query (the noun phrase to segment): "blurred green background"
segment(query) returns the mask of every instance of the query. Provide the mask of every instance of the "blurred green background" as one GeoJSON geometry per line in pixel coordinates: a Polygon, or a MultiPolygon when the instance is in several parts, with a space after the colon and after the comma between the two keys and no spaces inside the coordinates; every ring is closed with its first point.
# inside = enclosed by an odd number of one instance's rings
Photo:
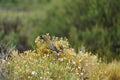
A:
{"type": "Polygon", "coordinates": [[[86,50],[98,55],[98,56],[104,60],[106,60],[110,61],[114,59],[120,60],[120,0],[0,0],[0,44],[6,43],[10,41],[13,42],[18,50],[23,51],[32,48],[34,43],[34,39],[38,36],[42,34],[50,33],[51,36],[54,36],[67,37],[72,47],[76,48],[76,50],[80,49],[82,44],[84,46],[86,50]]]}

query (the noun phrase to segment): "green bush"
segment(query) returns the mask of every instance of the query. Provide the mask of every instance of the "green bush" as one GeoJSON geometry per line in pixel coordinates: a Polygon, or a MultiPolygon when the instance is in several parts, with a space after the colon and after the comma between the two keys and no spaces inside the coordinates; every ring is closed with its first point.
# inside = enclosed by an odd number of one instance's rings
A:
{"type": "Polygon", "coordinates": [[[99,53],[99,56],[102,57],[104,56],[107,60],[115,59],[118,55],[119,57],[120,49],[119,36],[120,36],[118,27],[119,25],[119,16],[120,10],[119,1],[115,1],[109,0],[110,1],[100,0],[102,1],[94,0],[90,0],[92,1],[86,0],[87,1],[77,0],[73,1],[71,0],[67,0],[59,7],[60,6],[56,6],[52,11],[51,9],[48,13],[48,16],[44,22],[44,27],[49,26],[46,31],[47,31],[53,34],[67,36],[69,39],[70,37],[70,42],[75,45],[78,45],[78,48],[81,44],[83,45],[89,50],[93,52],[94,53],[99,53]],[[50,32],[52,27],[55,31],[54,32],[50,32]],[[75,26],[74,27],[74,29],[71,27],[75,26]],[[75,29],[76,29],[75,31],[73,30],[75,29]],[[71,28],[73,29],[72,31],[71,28]],[[72,33],[74,34],[69,34],[72,33]],[[116,57],[113,57],[114,56],[116,57]]]}
{"type": "MultiPolygon", "coordinates": [[[[25,35],[27,39],[26,40],[26,44],[30,45],[32,46],[34,42],[34,38],[38,35],[46,33],[50,33],[51,35],[62,36],[66,36],[74,47],[77,49],[82,45],[86,47],[87,50],[99,55],[99,57],[103,57],[108,60],[117,59],[119,59],[120,47],[120,23],[120,4],[119,6],[120,1],[111,0],[105,1],[107,0],[99,0],[101,1],[95,0],[90,0],[92,1],[86,0],[85,1],[79,0],[74,0],[76,1],[70,0],[65,0],[67,1],[61,0],[57,1],[53,0],[44,0],[46,1],[41,0],[40,2],[37,0],[36,1],[32,0],[27,0],[23,1],[17,0],[12,0],[6,1],[0,0],[0,5],[3,9],[1,12],[1,19],[0,21],[3,21],[4,17],[14,16],[15,19],[16,15],[20,17],[21,21],[21,30],[19,33],[15,34],[16,38],[21,38],[25,35]],[[9,7],[9,11],[7,13],[6,11],[9,7]],[[18,7],[14,8],[17,3],[18,7]],[[32,2],[33,6],[30,6],[32,2]],[[29,2],[29,4],[25,3],[29,2]],[[15,11],[20,11],[18,12],[15,11]]],[[[17,44],[21,43],[21,41],[19,40],[14,42],[17,44]]],[[[11,40],[14,32],[9,35],[10,37],[11,35],[11,40]]],[[[1,33],[3,33],[4,32],[0,32],[1,33]]]]}

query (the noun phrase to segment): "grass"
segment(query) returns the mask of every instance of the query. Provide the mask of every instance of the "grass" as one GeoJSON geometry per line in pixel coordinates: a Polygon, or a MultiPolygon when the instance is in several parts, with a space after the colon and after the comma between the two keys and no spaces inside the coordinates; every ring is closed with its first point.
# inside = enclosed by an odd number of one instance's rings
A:
{"type": "MultiPolygon", "coordinates": [[[[26,40],[28,45],[33,45],[34,39],[38,34],[43,33],[44,33],[43,28],[44,26],[42,25],[46,22],[44,22],[49,15],[47,14],[51,11],[56,7],[63,5],[61,0],[59,1],[54,0],[50,0],[50,2],[48,2],[44,3],[44,1],[40,3],[37,2],[32,0],[31,1],[25,0],[27,1],[21,1],[17,0],[20,2],[17,4],[12,3],[12,1],[2,1],[5,3],[0,3],[0,26],[2,26],[3,22],[9,22],[14,24],[16,21],[16,19],[19,19],[20,20],[19,27],[19,31],[16,35],[16,33],[13,32],[13,34],[15,34],[16,38],[18,39],[20,35],[21,36],[25,36],[23,35],[26,34],[25,37],[26,35],[28,39],[26,40]],[[30,29],[27,31],[25,30],[30,29]],[[31,5],[32,3],[32,7],[31,5]]],[[[10,36],[10,38],[9,39],[3,38],[3,42],[13,39],[13,35],[11,34],[7,34],[6,36],[10,36]]],[[[13,40],[14,43],[18,45],[20,41],[19,40],[13,40]]],[[[3,34],[4,32],[4,30],[0,28],[0,33],[3,34]]],[[[13,31],[9,31],[10,33],[13,31]]],[[[38,1],[40,0],[36,0],[38,1]]]]}
{"type": "MultiPolygon", "coordinates": [[[[60,49],[61,44],[62,45],[64,49],[62,53],[56,57],[56,53],[48,48],[48,44],[46,43],[42,40],[37,37],[35,41],[35,45],[36,43],[34,50],[31,50],[25,51],[22,53],[20,53],[16,50],[13,51],[10,58],[8,58],[6,62],[5,60],[2,64],[3,65],[5,70],[3,72],[4,77],[7,77],[7,79],[12,80],[119,80],[120,78],[120,62],[114,61],[108,64],[100,61],[101,60],[98,60],[97,56],[93,55],[90,53],[82,51],[80,51],[77,53],[75,52],[73,48],[69,47],[70,45],[67,40],[66,38],[62,38],[54,37],[52,39],[57,48],[60,49]]],[[[2,71],[2,66],[1,69],[2,71]]]]}

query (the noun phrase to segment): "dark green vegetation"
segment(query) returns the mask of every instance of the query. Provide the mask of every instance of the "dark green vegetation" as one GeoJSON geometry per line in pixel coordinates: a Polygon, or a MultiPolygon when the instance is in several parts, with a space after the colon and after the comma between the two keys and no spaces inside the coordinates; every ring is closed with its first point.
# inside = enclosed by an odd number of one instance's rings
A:
{"type": "Polygon", "coordinates": [[[29,49],[33,47],[35,37],[41,34],[48,33],[50,33],[50,35],[62,36],[66,36],[70,41],[71,45],[77,49],[80,48],[81,45],[85,46],[86,50],[91,51],[92,51],[93,54],[97,54],[98,55],[104,59],[110,61],[114,59],[119,59],[120,55],[120,4],[119,6],[120,2],[119,0],[23,0],[25,1],[19,0],[0,0],[0,43],[6,43],[9,41],[15,42],[14,43],[18,49],[22,51],[22,50],[29,49]]]}

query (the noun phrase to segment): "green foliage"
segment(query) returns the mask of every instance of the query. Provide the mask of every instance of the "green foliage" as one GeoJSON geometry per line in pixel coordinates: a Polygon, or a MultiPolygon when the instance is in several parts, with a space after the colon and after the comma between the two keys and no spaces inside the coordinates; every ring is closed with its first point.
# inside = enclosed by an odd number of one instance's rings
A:
{"type": "MultiPolygon", "coordinates": [[[[22,43],[21,38],[22,38],[26,37],[25,42],[27,45],[31,45],[32,46],[34,42],[34,38],[38,35],[46,33],[50,33],[51,35],[62,36],[66,36],[74,47],[77,49],[82,45],[84,45],[88,51],[92,51],[94,55],[95,54],[98,54],[100,58],[101,57],[107,59],[105,60],[119,59],[120,53],[120,27],[120,1],[112,0],[107,0],[109,1],[103,0],[99,0],[101,1],[95,0],[84,0],[86,1],[80,0],[74,0],[76,1],[70,0],[65,0],[67,1],[61,0],[23,0],[25,1],[17,0],[0,0],[0,10],[1,14],[0,25],[5,20],[10,17],[12,17],[11,20],[16,20],[16,17],[19,17],[21,22],[20,27],[21,27],[19,32],[15,33],[15,32],[11,30],[9,35],[5,36],[10,38],[3,38],[3,41],[9,39],[14,40],[14,42],[18,45],[22,43]]],[[[1,32],[0,37],[4,32],[4,30],[1,30],[1,26],[0,29],[1,32]]]]}
{"type": "Polygon", "coordinates": [[[47,4],[48,3],[52,1],[50,0],[23,0],[25,1],[17,0],[0,0],[0,7],[2,7],[4,9],[11,9],[12,7],[12,10],[29,10],[37,8],[37,9],[41,7],[41,5],[47,4]]]}
{"type": "Polygon", "coordinates": [[[78,35],[76,27],[71,27],[69,33],[69,37],[71,45],[77,44],[75,45],[77,46],[73,46],[77,49],[78,45],[79,47],[79,42],[78,35]]]}
{"type": "MultiPolygon", "coordinates": [[[[46,24],[45,26],[49,25],[50,29],[52,27],[55,29],[54,34],[58,34],[60,30],[61,33],[59,34],[64,35],[65,35],[69,38],[73,45],[75,43],[80,44],[77,46],[80,46],[82,44],[89,50],[95,53],[100,53],[99,56],[102,57],[104,56],[109,62],[110,58],[113,59],[117,58],[120,52],[118,51],[120,50],[119,47],[120,46],[119,41],[119,37],[120,35],[118,31],[116,31],[116,29],[119,30],[117,26],[119,25],[119,14],[120,8],[117,1],[107,1],[107,2],[103,0],[100,1],[96,0],[90,0],[92,1],[86,0],[87,1],[77,0],[74,1],[70,0],[66,0],[62,6],[63,7],[56,6],[53,11],[51,10],[49,11],[49,15],[46,19],[45,24],[46,24]],[[76,29],[76,33],[79,33],[77,34],[68,34],[71,33],[71,28],[74,26],[76,29]],[[75,36],[78,36],[78,40],[75,39],[75,36]],[[116,56],[114,57],[111,56],[116,56]],[[58,28],[59,30],[57,30],[58,28]],[[72,35],[72,39],[71,37],[72,35]],[[78,41],[79,39],[79,43],[78,41]]],[[[49,27],[48,29],[50,30],[49,27]]],[[[74,28],[73,31],[74,33],[74,28]]]]}

